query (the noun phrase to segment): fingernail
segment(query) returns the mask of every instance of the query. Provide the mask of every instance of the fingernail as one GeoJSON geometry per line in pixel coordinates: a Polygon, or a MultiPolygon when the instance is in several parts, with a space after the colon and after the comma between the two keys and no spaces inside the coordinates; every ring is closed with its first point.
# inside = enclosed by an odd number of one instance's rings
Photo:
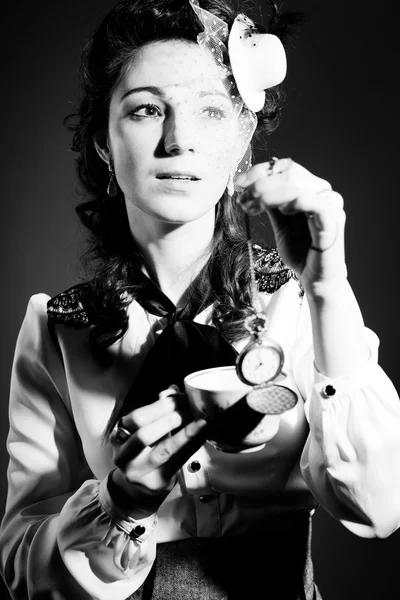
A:
{"type": "Polygon", "coordinates": [[[173,384],[171,385],[170,385],[167,391],[179,392],[180,390],[178,385],[174,384],[173,384]]]}
{"type": "Polygon", "coordinates": [[[173,384],[168,388],[164,390],[162,390],[159,394],[159,399],[163,399],[167,397],[174,396],[178,393],[180,393],[179,387],[177,385],[173,384]]]}
{"type": "Polygon", "coordinates": [[[199,419],[195,421],[194,421],[187,425],[186,429],[187,435],[192,436],[193,436],[199,432],[207,423],[205,419],[199,419]]]}
{"type": "Polygon", "coordinates": [[[247,175],[246,174],[242,174],[236,178],[235,184],[239,186],[240,186],[244,185],[247,179],[247,175]]]}

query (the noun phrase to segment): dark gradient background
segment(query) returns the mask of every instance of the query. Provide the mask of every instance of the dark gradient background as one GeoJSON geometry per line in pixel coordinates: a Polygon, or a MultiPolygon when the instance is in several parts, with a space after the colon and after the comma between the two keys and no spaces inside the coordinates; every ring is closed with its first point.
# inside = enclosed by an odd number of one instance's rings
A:
{"type": "MultiPolygon", "coordinates": [[[[286,6],[306,10],[307,22],[302,35],[290,48],[288,77],[285,86],[289,98],[281,127],[268,141],[272,154],[290,157],[329,181],[345,198],[347,214],[347,253],[349,276],[361,306],[367,325],[377,332],[381,340],[380,362],[398,388],[400,380],[397,358],[398,340],[397,259],[399,232],[399,129],[397,88],[399,71],[398,32],[398,3],[382,0],[378,3],[344,0],[291,0],[286,6]]],[[[54,294],[77,282],[77,258],[83,239],[73,211],[77,200],[73,170],[73,157],[68,149],[70,139],[62,124],[63,117],[73,109],[80,49],[101,15],[116,3],[105,0],[71,0],[67,2],[16,2],[8,6],[3,21],[2,83],[1,206],[2,296],[0,458],[1,514],[5,502],[7,461],[5,442],[8,425],[7,410],[9,377],[15,341],[30,295],[39,292],[54,294]]],[[[395,567],[400,551],[400,531],[385,540],[364,540],[352,535],[320,508],[315,517],[313,549],[317,579],[325,600],[370,600],[398,598],[398,572],[395,567]]],[[[269,226],[265,221],[257,224],[258,235],[272,241],[269,226]]],[[[258,155],[262,161],[267,155],[261,150],[258,155]]]]}

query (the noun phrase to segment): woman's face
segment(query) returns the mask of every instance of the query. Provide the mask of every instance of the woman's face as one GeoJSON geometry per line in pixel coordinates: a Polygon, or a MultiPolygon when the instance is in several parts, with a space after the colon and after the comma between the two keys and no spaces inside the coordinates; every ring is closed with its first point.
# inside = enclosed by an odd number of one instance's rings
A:
{"type": "Polygon", "coordinates": [[[213,58],[208,52],[204,52],[197,44],[184,41],[162,41],[147,45],[136,51],[131,64],[112,95],[109,114],[108,145],[113,160],[118,183],[124,194],[130,213],[140,211],[154,218],[171,223],[184,223],[200,218],[213,208],[222,195],[235,164],[235,150],[238,140],[238,119],[231,99],[225,89],[213,58]]]}

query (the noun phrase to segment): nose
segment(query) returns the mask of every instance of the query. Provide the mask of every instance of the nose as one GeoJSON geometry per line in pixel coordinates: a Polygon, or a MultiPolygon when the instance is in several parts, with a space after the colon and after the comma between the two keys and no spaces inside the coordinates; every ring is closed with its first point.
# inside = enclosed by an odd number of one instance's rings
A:
{"type": "Polygon", "coordinates": [[[187,115],[179,114],[176,113],[171,115],[165,120],[164,141],[165,150],[168,154],[177,155],[187,152],[195,152],[195,134],[194,129],[187,115]]]}

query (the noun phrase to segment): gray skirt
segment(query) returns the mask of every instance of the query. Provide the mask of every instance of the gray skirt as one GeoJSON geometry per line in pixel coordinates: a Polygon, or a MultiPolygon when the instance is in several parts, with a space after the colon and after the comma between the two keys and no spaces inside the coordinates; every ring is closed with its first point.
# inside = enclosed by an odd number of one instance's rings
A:
{"type": "Polygon", "coordinates": [[[288,515],[289,522],[282,528],[282,532],[263,536],[207,538],[193,538],[157,545],[157,558],[144,584],[126,600],[322,600],[314,580],[314,575],[311,554],[311,517],[309,511],[288,515]]]}

